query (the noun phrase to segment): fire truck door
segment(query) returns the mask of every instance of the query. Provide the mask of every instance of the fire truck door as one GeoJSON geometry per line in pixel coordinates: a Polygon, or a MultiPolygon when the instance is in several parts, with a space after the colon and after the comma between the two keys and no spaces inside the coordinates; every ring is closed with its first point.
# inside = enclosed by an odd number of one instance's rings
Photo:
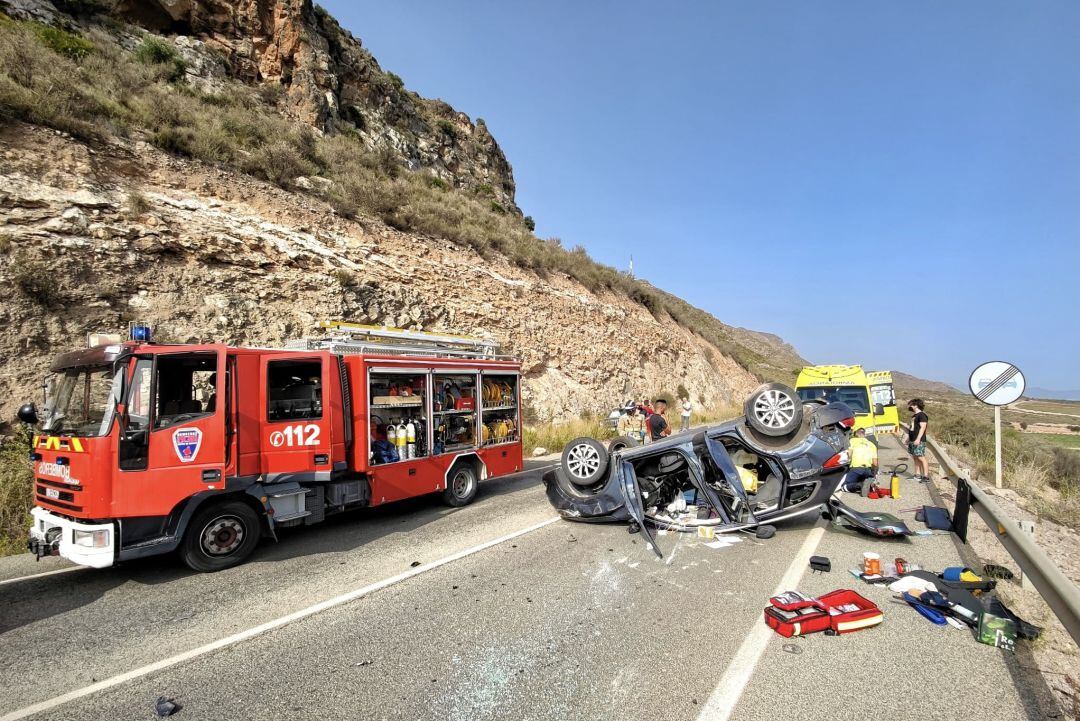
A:
{"type": "Polygon", "coordinates": [[[222,488],[225,457],[225,404],[216,401],[225,397],[225,353],[209,350],[198,352],[164,353],[137,359],[128,385],[118,458],[119,474],[113,497],[115,514],[119,517],[166,515],[182,500],[204,490],[222,488]]]}
{"type": "Polygon", "coordinates": [[[336,370],[329,354],[316,352],[265,355],[261,360],[260,386],[263,390],[260,403],[262,467],[267,482],[330,480],[331,467],[331,413],[329,373],[336,370]]]}

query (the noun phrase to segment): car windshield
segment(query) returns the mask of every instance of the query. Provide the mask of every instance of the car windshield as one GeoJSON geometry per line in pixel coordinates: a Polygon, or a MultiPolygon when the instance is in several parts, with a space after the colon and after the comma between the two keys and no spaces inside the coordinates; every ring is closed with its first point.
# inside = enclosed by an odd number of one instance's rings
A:
{"type": "Polygon", "coordinates": [[[52,433],[88,437],[106,435],[111,424],[114,411],[113,396],[118,393],[122,375],[118,373],[114,375],[112,368],[108,366],[96,367],[79,367],[62,370],[50,378],[50,391],[44,412],[42,430],[52,433]]]}
{"type": "Polygon", "coordinates": [[[862,414],[869,413],[869,403],[866,388],[857,386],[836,386],[824,387],[799,388],[797,392],[803,401],[814,400],[823,400],[827,402],[842,402],[848,405],[857,413],[862,414]]]}

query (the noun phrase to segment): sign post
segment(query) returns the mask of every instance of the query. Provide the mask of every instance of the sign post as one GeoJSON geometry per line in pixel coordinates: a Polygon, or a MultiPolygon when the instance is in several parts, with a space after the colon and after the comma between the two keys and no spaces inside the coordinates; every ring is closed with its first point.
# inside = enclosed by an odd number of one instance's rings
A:
{"type": "Polygon", "coordinates": [[[1021,397],[1026,387],[1025,378],[1018,368],[1009,362],[993,361],[981,365],[974,370],[969,378],[969,390],[978,400],[994,407],[995,447],[995,488],[1002,488],[1001,407],[1011,404],[1021,397]]]}

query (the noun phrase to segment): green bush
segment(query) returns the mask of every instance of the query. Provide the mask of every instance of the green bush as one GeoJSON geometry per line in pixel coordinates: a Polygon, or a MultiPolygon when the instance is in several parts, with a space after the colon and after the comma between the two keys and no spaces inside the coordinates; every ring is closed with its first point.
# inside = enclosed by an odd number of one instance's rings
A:
{"type": "Polygon", "coordinates": [[[353,273],[346,269],[340,268],[333,271],[332,275],[339,284],[344,288],[350,287],[356,284],[356,279],[353,273]]]}
{"type": "Polygon", "coordinates": [[[163,127],[153,133],[150,140],[152,144],[161,149],[174,154],[190,157],[194,157],[195,135],[191,130],[175,127],[163,127]]]}
{"type": "Polygon", "coordinates": [[[455,126],[449,120],[439,120],[437,125],[440,130],[452,141],[457,138],[457,132],[455,126]]]}
{"type": "Polygon", "coordinates": [[[310,173],[311,165],[307,162],[294,144],[285,140],[281,140],[264,146],[256,150],[243,161],[242,167],[246,172],[287,189],[297,177],[310,173]]]}
{"type": "Polygon", "coordinates": [[[530,216],[524,216],[523,223],[527,230],[534,233],[536,227],[535,220],[530,216]]]}
{"type": "Polygon", "coordinates": [[[33,478],[31,465],[29,459],[30,435],[25,426],[19,424],[12,436],[0,438],[0,556],[26,551],[25,543],[31,520],[29,512],[33,504],[32,484],[33,478]]]}
{"type": "Polygon", "coordinates": [[[171,44],[159,38],[148,35],[141,42],[134,51],[135,59],[147,65],[162,66],[165,79],[172,81],[178,80],[184,76],[187,67],[186,63],[171,44]]]}
{"type": "Polygon", "coordinates": [[[94,50],[94,44],[78,35],[74,34],[53,26],[40,23],[28,23],[38,39],[47,47],[57,53],[74,60],[80,60],[84,58],[94,50]]]}

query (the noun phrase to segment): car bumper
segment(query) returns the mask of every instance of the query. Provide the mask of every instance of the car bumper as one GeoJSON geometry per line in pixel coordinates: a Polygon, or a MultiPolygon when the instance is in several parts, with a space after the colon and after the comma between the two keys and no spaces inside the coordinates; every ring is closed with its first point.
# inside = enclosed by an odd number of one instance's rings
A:
{"type": "Polygon", "coordinates": [[[53,514],[36,506],[31,511],[33,522],[30,531],[28,545],[29,550],[39,557],[53,555],[57,555],[77,564],[97,568],[105,568],[114,564],[117,538],[115,526],[111,523],[99,524],[80,523],[53,514]],[[86,545],[74,541],[77,532],[98,545],[86,545]]]}

